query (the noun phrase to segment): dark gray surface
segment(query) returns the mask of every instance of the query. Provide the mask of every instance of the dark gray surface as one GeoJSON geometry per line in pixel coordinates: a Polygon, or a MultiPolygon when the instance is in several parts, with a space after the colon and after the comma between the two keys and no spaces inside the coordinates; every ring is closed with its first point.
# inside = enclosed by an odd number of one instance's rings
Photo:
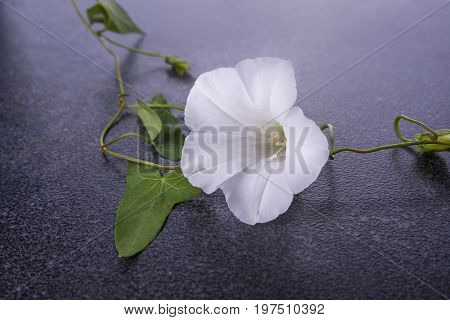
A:
{"type": "MultiPolygon", "coordinates": [[[[229,212],[221,191],[180,205],[171,214],[163,231],[150,247],[135,258],[119,259],[114,248],[113,229],[115,212],[125,186],[126,162],[102,156],[97,147],[99,133],[116,109],[117,84],[113,78],[31,24],[0,3],[0,193],[0,298],[168,298],[271,298],[320,299],[336,298],[401,299],[440,299],[450,295],[449,154],[422,156],[407,150],[386,151],[371,155],[341,154],[336,161],[328,163],[317,181],[295,199],[289,211],[271,223],[253,226],[242,224],[229,212]]],[[[296,71],[300,96],[304,96],[441,4],[442,0],[406,1],[242,1],[163,1],[120,1],[147,34],[139,43],[140,47],[182,55],[192,62],[192,78],[179,80],[158,61],[120,51],[126,81],[148,97],[162,90],[172,103],[183,104],[196,76],[205,71],[221,66],[232,66],[246,57],[274,56],[292,60],[296,71]]],[[[373,146],[394,141],[391,124],[395,115],[402,113],[422,120],[435,128],[450,127],[450,7],[449,5],[342,76],[328,84],[301,103],[306,115],[320,123],[331,122],[336,126],[338,146],[373,146]]],[[[6,0],[9,4],[109,71],[113,71],[111,59],[81,25],[67,1],[22,1],[6,0]]],[[[136,118],[127,115],[112,135],[137,129],[136,118]]],[[[133,154],[137,144],[130,140],[117,149],[133,154]]],[[[122,39],[132,44],[139,40],[137,36],[122,39]]],[[[419,130],[404,128],[409,134],[419,130]]]]}

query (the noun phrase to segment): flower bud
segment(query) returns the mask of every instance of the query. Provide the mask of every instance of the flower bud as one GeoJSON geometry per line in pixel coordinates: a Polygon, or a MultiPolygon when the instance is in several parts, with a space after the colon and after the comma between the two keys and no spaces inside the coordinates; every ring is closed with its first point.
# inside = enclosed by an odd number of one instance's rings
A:
{"type": "MultiPolygon", "coordinates": [[[[435,131],[439,137],[436,142],[444,144],[429,144],[419,145],[415,148],[417,152],[430,152],[434,151],[438,152],[443,151],[450,151],[450,130],[442,129],[444,130],[439,130],[435,131]]],[[[414,135],[418,141],[433,142],[431,133],[422,133],[414,135]]]]}
{"type": "Polygon", "coordinates": [[[175,55],[165,56],[165,61],[166,63],[171,65],[175,71],[179,76],[183,76],[186,74],[190,67],[188,61],[178,56],[175,55]]]}

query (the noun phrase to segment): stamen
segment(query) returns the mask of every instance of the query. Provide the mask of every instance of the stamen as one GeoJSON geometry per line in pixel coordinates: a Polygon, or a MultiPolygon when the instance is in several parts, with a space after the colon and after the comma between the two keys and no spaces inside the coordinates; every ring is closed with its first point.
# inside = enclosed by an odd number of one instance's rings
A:
{"type": "Polygon", "coordinates": [[[274,161],[283,159],[285,155],[286,145],[286,139],[282,126],[278,124],[277,124],[272,128],[275,130],[270,133],[270,150],[272,151],[272,155],[270,157],[271,160],[274,161]]]}

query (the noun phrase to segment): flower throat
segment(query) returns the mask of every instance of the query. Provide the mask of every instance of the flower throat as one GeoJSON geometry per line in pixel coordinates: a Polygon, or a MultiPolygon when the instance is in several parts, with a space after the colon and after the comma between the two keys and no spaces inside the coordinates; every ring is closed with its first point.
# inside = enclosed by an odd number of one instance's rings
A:
{"type": "Polygon", "coordinates": [[[269,150],[268,155],[272,161],[280,161],[285,159],[286,153],[286,146],[287,140],[282,126],[278,123],[277,123],[269,129],[270,134],[269,141],[269,146],[268,144],[269,150]]]}

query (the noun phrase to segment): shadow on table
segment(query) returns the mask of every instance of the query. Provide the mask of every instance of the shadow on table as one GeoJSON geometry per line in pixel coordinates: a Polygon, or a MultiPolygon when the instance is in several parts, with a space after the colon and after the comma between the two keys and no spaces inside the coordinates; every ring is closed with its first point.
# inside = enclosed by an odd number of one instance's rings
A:
{"type": "Polygon", "coordinates": [[[448,167],[446,162],[443,158],[443,155],[436,153],[417,153],[414,149],[406,148],[401,150],[393,150],[393,157],[395,161],[400,161],[399,157],[401,153],[406,152],[415,158],[415,172],[419,174],[423,178],[430,182],[437,187],[446,187],[447,190],[449,190],[450,184],[450,175],[448,167]]]}
{"type": "MultiPolygon", "coordinates": [[[[435,153],[423,153],[421,154],[414,154],[417,158],[416,167],[416,171],[422,175],[425,178],[437,184],[444,185],[448,190],[450,186],[450,176],[446,162],[441,156],[435,153]]],[[[409,150],[410,153],[416,153],[413,151],[409,150]]]]}

